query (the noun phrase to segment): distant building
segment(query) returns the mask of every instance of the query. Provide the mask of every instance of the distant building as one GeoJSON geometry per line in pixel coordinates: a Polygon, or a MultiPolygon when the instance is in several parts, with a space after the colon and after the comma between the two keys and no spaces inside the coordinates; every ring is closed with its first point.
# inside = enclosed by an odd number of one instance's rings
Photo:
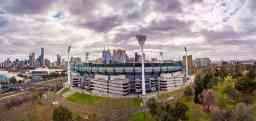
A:
{"type": "Polygon", "coordinates": [[[41,48],[41,55],[40,55],[38,60],[39,60],[40,67],[41,66],[43,66],[45,64],[44,59],[45,61],[44,55],[45,57],[45,52],[44,48],[41,48]]]}
{"type": "Polygon", "coordinates": [[[103,50],[102,55],[102,59],[104,60],[102,60],[104,64],[111,64],[112,62],[112,58],[110,50],[103,50]]]}
{"type": "Polygon", "coordinates": [[[101,58],[99,58],[95,60],[95,63],[98,64],[102,64],[102,62],[103,62],[101,58]]]}
{"type": "Polygon", "coordinates": [[[254,60],[246,60],[242,61],[239,61],[239,64],[250,65],[255,65],[256,63],[256,61],[254,60]]]}
{"type": "Polygon", "coordinates": [[[49,59],[45,59],[44,63],[45,61],[45,66],[50,67],[51,67],[51,61],[49,59]]]}
{"type": "Polygon", "coordinates": [[[81,58],[79,57],[71,57],[71,63],[74,64],[78,64],[82,63],[81,60],[81,58]]]}
{"type": "Polygon", "coordinates": [[[206,68],[210,65],[211,61],[209,58],[198,58],[194,60],[194,66],[198,68],[206,68]]]}
{"type": "Polygon", "coordinates": [[[115,50],[113,52],[113,57],[112,60],[113,58],[113,63],[126,63],[128,58],[128,57],[125,50],[119,49],[115,50]]]}
{"type": "MultiPolygon", "coordinates": [[[[188,67],[191,68],[193,67],[193,60],[192,55],[188,55],[187,57],[188,61],[188,67]]],[[[186,56],[183,56],[183,62],[182,60],[183,65],[186,65],[186,56]]]]}
{"type": "Polygon", "coordinates": [[[141,56],[137,53],[139,52],[135,52],[135,62],[138,63],[141,61],[141,56]]]}
{"type": "MultiPolygon", "coordinates": [[[[193,60],[192,55],[188,55],[187,57],[188,61],[187,59],[188,65],[188,73],[191,74],[192,72],[193,64],[193,60]]],[[[182,61],[183,65],[186,65],[186,56],[183,56],[183,60],[182,61]]]]}
{"type": "Polygon", "coordinates": [[[42,68],[38,68],[34,70],[31,70],[32,77],[32,81],[43,81],[48,79],[49,74],[54,73],[62,73],[65,71],[61,69],[54,69],[42,68]]]}
{"type": "Polygon", "coordinates": [[[155,63],[159,62],[157,58],[151,58],[151,62],[155,63]]]}
{"type": "Polygon", "coordinates": [[[6,89],[10,86],[9,79],[7,76],[3,75],[0,74],[0,90],[2,90],[6,89]]]}
{"type": "Polygon", "coordinates": [[[30,53],[29,58],[29,64],[30,66],[34,66],[36,62],[34,61],[36,61],[35,58],[35,53],[33,52],[34,53],[30,53]]]}
{"type": "Polygon", "coordinates": [[[62,62],[61,57],[58,53],[57,56],[57,62],[56,62],[58,66],[62,64],[61,60],[62,62]]]}

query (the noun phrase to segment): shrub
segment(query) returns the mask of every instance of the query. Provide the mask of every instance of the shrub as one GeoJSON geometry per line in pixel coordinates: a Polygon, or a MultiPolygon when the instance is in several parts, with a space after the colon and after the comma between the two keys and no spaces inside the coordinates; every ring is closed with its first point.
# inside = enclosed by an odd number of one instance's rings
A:
{"type": "Polygon", "coordinates": [[[161,103],[157,101],[154,99],[150,99],[147,103],[147,105],[149,108],[151,115],[158,121],[183,121],[188,120],[188,115],[187,117],[186,112],[190,109],[185,104],[178,102],[170,104],[168,103],[161,103]]]}
{"type": "Polygon", "coordinates": [[[58,106],[60,107],[55,108],[53,112],[53,121],[72,121],[72,113],[66,108],[62,106],[58,106]]]}
{"type": "Polygon", "coordinates": [[[224,90],[224,92],[230,100],[235,101],[239,101],[241,95],[239,91],[234,88],[230,86],[227,86],[224,90]]]}
{"type": "Polygon", "coordinates": [[[193,89],[190,87],[186,87],[184,91],[184,96],[193,96],[193,89]]]}

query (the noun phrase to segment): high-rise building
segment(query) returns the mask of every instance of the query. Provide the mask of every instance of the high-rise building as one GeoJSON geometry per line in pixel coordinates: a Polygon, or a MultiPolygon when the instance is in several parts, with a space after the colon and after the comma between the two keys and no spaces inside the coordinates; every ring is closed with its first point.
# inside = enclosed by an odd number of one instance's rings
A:
{"type": "Polygon", "coordinates": [[[111,64],[112,62],[112,56],[110,50],[103,50],[102,55],[102,60],[104,64],[111,64]]]}
{"type": "Polygon", "coordinates": [[[39,57],[39,61],[41,66],[45,64],[44,60],[45,61],[44,55],[45,57],[45,53],[44,48],[41,48],[41,55],[39,57]]]}
{"type": "MultiPolygon", "coordinates": [[[[187,59],[188,69],[188,73],[191,74],[192,72],[193,62],[192,55],[188,55],[187,57],[188,61],[187,59]]],[[[186,65],[186,56],[183,56],[183,62],[182,60],[183,65],[186,65]]]]}
{"type": "Polygon", "coordinates": [[[128,58],[128,57],[125,50],[119,49],[115,50],[113,52],[113,59],[112,57],[113,63],[126,63],[128,58]]]}
{"type": "Polygon", "coordinates": [[[58,66],[62,64],[61,62],[61,58],[60,54],[57,54],[57,64],[58,66]]]}
{"type": "MultiPolygon", "coordinates": [[[[188,55],[187,57],[188,61],[188,67],[191,68],[193,67],[193,62],[192,55],[188,55]]],[[[186,56],[183,56],[183,62],[182,60],[184,66],[186,63],[186,56]]]]}
{"type": "Polygon", "coordinates": [[[209,58],[197,58],[196,60],[195,58],[194,65],[195,67],[200,68],[206,68],[210,65],[211,61],[209,58]]]}
{"type": "Polygon", "coordinates": [[[140,62],[141,58],[141,57],[136,51],[135,54],[135,63],[136,63],[140,62]]]}
{"type": "Polygon", "coordinates": [[[89,61],[89,52],[86,52],[85,57],[85,63],[88,63],[89,61]]]}
{"type": "Polygon", "coordinates": [[[44,65],[48,67],[51,67],[51,61],[47,59],[44,60],[44,65]]]}
{"type": "Polygon", "coordinates": [[[74,64],[80,64],[81,62],[81,58],[79,57],[71,57],[71,63],[74,64]]]}
{"type": "Polygon", "coordinates": [[[33,52],[29,54],[29,59],[28,63],[30,66],[34,66],[36,62],[34,61],[36,61],[35,58],[35,53],[33,52]]]}

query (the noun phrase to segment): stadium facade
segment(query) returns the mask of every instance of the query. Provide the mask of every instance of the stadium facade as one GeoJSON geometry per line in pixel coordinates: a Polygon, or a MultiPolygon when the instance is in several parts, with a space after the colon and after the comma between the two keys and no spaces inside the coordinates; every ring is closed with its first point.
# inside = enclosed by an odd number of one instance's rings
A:
{"type": "MultiPolygon", "coordinates": [[[[72,87],[80,88],[92,93],[97,94],[126,96],[127,95],[138,95],[142,93],[142,88],[141,73],[142,71],[140,63],[135,63],[113,64],[101,64],[85,63],[83,64],[72,64],[71,68],[72,74],[72,87]]],[[[145,63],[145,69],[146,91],[147,93],[154,92],[159,90],[163,91],[167,91],[175,87],[184,85],[184,66],[180,63],[145,63]]]]}

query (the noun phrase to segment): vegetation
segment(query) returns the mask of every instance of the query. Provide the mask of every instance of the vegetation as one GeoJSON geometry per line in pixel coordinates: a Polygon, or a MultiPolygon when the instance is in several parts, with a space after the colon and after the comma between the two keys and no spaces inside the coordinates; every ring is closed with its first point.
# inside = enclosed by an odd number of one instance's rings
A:
{"type": "Polygon", "coordinates": [[[99,103],[105,99],[102,97],[94,96],[86,94],[78,93],[76,93],[72,95],[67,98],[69,101],[76,103],[88,105],[94,105],[98,103],[99,103]]]}
{"type": "Polygon", "coordinates": [[[15,84],[18,83],[18,82],[14,76],[10,78],[9,81],[11,84],[15,84]]]}
{"type": "Polygon", "coordinates": [[[193,91],[192,87],[189,86],[185,88],[184,92],[184,96],[193,96],[193,91]]]}
{"type": "Polygon", "coordinates": [[[55,121],[87,121],[80,116],[75,114],[74,114],[68,109],[67,108],[62,106],[60,106],[56,107],[53,111],[52,120],[55,121]]]}
{"type": "Polygon", "coordinates": [[[183,121],[188,120],[188,118],[187,113],[188,109],[187,105],[184,104],[180,102],[171,103],[164,103],[158,102],[153,98],[147,102],[147,105],[149,109],[151,114],[156,121],[183,121]]]}
{"type": "Polygon", "coordinates": [[[153,116],[149,113],[147,112],[138,112],[140,113],[136,113],[131,116],[130,115],[129,121],[156,121],[151,117],[153,116]]]}
{"type": "Polygon", "coordinates": [[[66,108],[62,106],[58,106],[60,107],[55,108],[53,112],[53,121],[72,121],[72,113],[66,108]]]}
{"type": "MultiPolygon", "coordinates": [[[[60,119],[64,115],[70,116],[73,118],[64,118],[73,121],[86,121],[85,119],[92,121],[135,121],[190,121],[256,121],[256,96],[255,79],[256,75],[253,68],[238,69],[238,67],[233,67],[236,68],[231,70],[223,68],[206,69],[196,75],[194,86],[185,87],[168,93],[160,93],[158,98],[148,100],[147,105],[149,110],[145,110],[141,105],[142,100],[139,98],[110,98],[94,96],[80,93],[75,93],[66,98],[68,101],[64,100],[64,102],[59,101],[59,103],[65,105],[67,110],[57,111],[58,106],[54,111],[51,104],[41,112],[41,110],[45,102],[30,109],[30,113],[26,114],[22,112],[14,114],[25,116],[17,116],[20,120],[29,121],[48,121],[53,120],[54,115],[58,115],[56,119],[60,119]],[[55,112],[61,112],[64,114],[58,113],[55,112]]],[[[7,107],[13,105],[22,106],[28,102],[21,98],[19,100],[9,101],[7,107]]],[[[39,92],[29,96],[35,100],[42,100],[44,96],[39,92]]],[[[9,111],[14,110],[14,108],[10,107],[9,111]]],[[[0,120],[4,115],[3,113],[0,117],[0,120]]],[[[62,92],[70,91],[67,89],[62,92]]],[[[16,111],[18,108],[14,107],[16,111]]],[[[9,120],[13,121],[17,120],[9,120]]]]}

